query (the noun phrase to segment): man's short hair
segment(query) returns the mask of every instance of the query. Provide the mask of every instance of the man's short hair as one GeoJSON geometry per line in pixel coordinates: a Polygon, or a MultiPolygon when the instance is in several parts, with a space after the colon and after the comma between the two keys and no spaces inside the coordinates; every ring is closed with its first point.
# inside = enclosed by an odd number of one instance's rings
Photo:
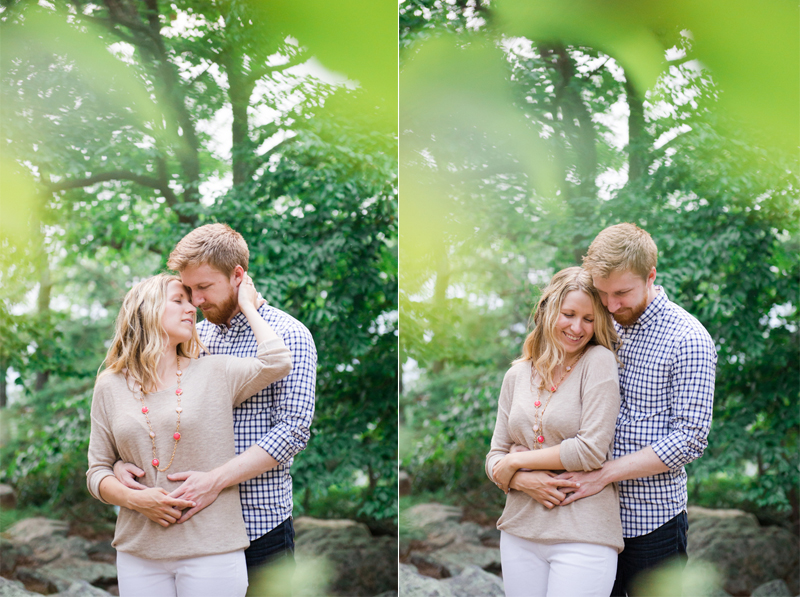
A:
{"type": "Polygon", "coordinates": [[[225,224],[217,223],[202,226],[193,230],[181,239],[170,254],[167,264],[168,268],[173,271],[182,272],[185,268],[207,264],[221,272],[226,276],[230,276],[237,265],[241,265],[246,272],[248,268],[249,256],[249,250],[246,243],[241,235],[225,224]]]}
{"type": "Polygon", "coordinates": [[[652,269],[657,266],[658,251],[655,243],[646,231],[631,223],[621,223],[607,228],[601,231],[592,242],[587,253],[583,258],[583,266],[593,277],[608,278],[611,273],[619,271],[630,271],[646,280],[652,269]]]}

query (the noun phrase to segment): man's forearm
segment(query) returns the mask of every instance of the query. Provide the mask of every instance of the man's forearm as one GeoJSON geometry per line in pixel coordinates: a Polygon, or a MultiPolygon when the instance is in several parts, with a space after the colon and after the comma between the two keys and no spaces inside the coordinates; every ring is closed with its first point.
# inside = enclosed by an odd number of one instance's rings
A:
{"type": "Polygon", "coordinates": [[[601,468],[603,481],[607,484],[620,481],[652,476],[666,472],[671,469],[663,463],[650,446],[648,446],[636,452],[607,462],[601,468]]]}
{"type": "Polygon", "coordinates": [[[243,482],[258,476],[278,466],[279,462],[258,445],[253,445],[245,451],[221,466],[211,471],[215,476],[216,484],[220,490],[243,482]]]}

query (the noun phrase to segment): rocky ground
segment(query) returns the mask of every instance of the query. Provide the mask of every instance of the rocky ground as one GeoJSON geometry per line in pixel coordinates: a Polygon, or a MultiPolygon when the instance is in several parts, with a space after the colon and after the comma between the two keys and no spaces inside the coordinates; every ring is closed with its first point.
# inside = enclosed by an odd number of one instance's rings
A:
{"type": "MultiPolygon", "coordinates": [[[[793,597],[799,593],[798,536],[783,528],[760,526],[755,516],[736,510],[711,510],[690,507],[689,562],[684,573],[684,595],[692,597],[793,597]]],[[[432,503],[418,505],[402,513],[401,522],[405,537],[400,541],[400,596],[409,597],[504,597],[500,566],[499,533],[493,526],[483,526],[465,520],[461,508],[432,503]]]]}
{"type": "MultiPolygon", "coordinates": [[[[0,597],[17,597],[45,594],[63,597],[95,597],[118,595],[116,582],[115,551],[111,546],[109,537],[90,539],[71,534],[69,525],[64,522],[42,518],[31,518],[18,522],[0,537],[0,597]]],[[[298,574],[324,570],[329,578],[324,594],[331,595],[397,597],[397,543],[395,537],[373,537],[365,525],[347,520],[331,521],[300,518],[295,520],[298,574]]],[[[319,595],[320,584],[306,583],[300,591],[295,591],[297,597],[319,595]]]]}

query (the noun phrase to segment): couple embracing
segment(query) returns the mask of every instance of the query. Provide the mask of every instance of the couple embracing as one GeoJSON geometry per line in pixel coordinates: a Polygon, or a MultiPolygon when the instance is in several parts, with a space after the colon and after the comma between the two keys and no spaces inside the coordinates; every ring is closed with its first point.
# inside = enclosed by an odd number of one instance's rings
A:
{"type": "Polygon", "coordinates": [[[289,472],[294,456],[306,446],[313,416],[317,357],[313,340],[306,327],[289,315],[265,303],[247,273],[249,250],[242,236],[224,224],[210,224],[191,231],[174,247],[167,265],[180,276],[161,274],[137,283],[126,295],[116,323],[116,331],[94,390],[87,485],[94,498],[120,507],[114,539],[121,596],[244,596],[255,571],[280,562],[293,563],[292,484],[289,472]],[[196,324],[196,308],[201,310],[206,320],[196,324]]]}
{"type": "MultiPolygon", "coordinates": [[[[499,400],[496,426],[486,464],[487,476],[507,493],[506,506],[498,523],[504,586],[508,597],[621,596],[634,594],[636,576],[675,557],[685,562],[688,525],[685,465],[703,454],[711,422],[716,362],[715,345],[705,328],[692,316],[669,300],[662,287],[656,286],[657,247],[648,233],[632,224],[621,224],[604,229],[593,241],[581,266],[558,271],[542,294],[533,318],[534,328],[525,341],[522,355],[505,375],[499,400]]],[[[669,593],[681,595],[680,585],[669,593]]]]}

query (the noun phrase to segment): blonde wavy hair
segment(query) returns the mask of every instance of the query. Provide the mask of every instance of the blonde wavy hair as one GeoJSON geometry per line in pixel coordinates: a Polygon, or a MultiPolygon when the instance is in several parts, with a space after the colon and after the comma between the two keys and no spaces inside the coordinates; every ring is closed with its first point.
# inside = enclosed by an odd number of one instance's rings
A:
{"type": "MultiPolygon", "coordinates": [[[[137,283],[126,295],[116,320],[115,334],[104,361],[106,368],[99,374],[116,373],[124,373],[129,384],[135,381],[145,394],[155,391],[161,381],[157,372],[157,366],[166,346],[166,336],[162,323],[162,319],[167,299],[167,290],[170,283],[174,281],[182,282],[178,276],[167,274],[159,274],[137,283]]],[[[202,345],[195,325],[191,340],[177,345],[177,355],[188,358],[198,358],[202,345]]]]}
{"type": "Polygon", "coordinates": [[[589,344],[604,346],[616,354],[619,345],[619,341],[611,316],[604,306],[588,272],[582,268],[575,266],[557,272],[543,291],[532,318],[533,329],[524,341],[522,355],[514,363],[530,361],[540,377],[539,389],[552,387],[554,383],[554,370],[565,361],[565,351],[557,335],[556,325],[564,299],[568,293],[577,290],[583,292],[589,296],[592,302],[594,313],[594,334],[589,344]]]}

